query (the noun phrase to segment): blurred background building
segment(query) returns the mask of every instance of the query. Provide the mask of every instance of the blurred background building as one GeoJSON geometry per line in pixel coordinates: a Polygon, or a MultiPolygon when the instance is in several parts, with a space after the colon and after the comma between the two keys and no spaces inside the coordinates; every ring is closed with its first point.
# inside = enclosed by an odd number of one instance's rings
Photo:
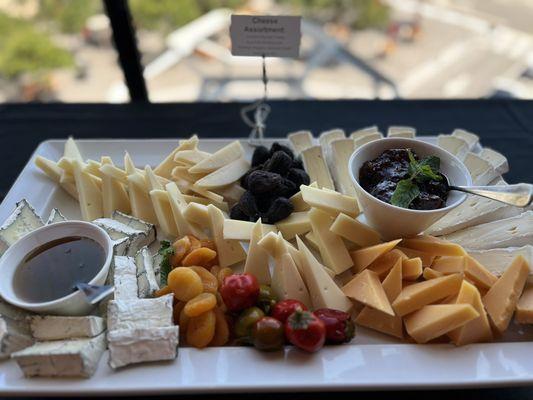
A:
{"type": "MultiPolygon", "coordinates": [[[[284,14],[303,14],[301,58],[297,60],[267,59],[270,97],[291,99],[404,98],[533,98],[533,0],[129,0],[150,99],[154,102],[250,100],[262,96],[261,61],[253,58],[232,57],[230,53],[229,22],[231,13],[284,14]]],[[[0,0],[0,102],[59,101],[64,102],[127,102],[129,98],[112,40],[109,21],[99,0],[0,0]]]]}

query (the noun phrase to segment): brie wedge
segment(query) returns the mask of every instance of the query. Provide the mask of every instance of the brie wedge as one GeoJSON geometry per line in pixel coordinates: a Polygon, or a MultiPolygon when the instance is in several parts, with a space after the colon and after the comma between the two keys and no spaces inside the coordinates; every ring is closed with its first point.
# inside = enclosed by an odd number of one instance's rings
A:
{"type": "Polygon", "coordinates": [[[461,138],[456,136],[446,135],[440,134],[442,135],[438,135],[437,143],[439,147],[443,148],[445,150],[454,155],[461,160],[463,160],[469,151],[469,146],[467,141],[461,138]]]}
{"type": "Polygon", "coordinates": [[[67,317],[65,316],[32,316],[30,319],[30,324],[32,336],[38,341],[59,340],[79,338],[89,338],[94,337],[105,331],[105,321],[102,317],[94,316],[67,317]]]}
{"type": "Polygon", "coordinates": [[[412,127],[404,126],[389,126],[387,133],[387,137],[392,137],[411,138],[415,138],[416,134],[416,129],[412,127]]]}
{"type": "Polygon", "coordinates": [[[310,178],[311,182],[316,182],[319,188],[326,188],[334,190],[334,184],[329,171],[322,148],[319,146],[313,146],[304,150],[301,154],[304,166],[310,178]]]}
{"type": "Polygon", "coordinates": [[[138,298],[137,269],[134,259],[132,257],[122,256],[114,256],[114,283],[115,287],[114,296],[115,300],[119,300],[132,301],[138,298]]]}
{"type": "Polygon", "coordinates": [[[349,170],[349,160],[354,150],[354,143],[353,139],[344,138],[332,141],[330,144],[331,148],[331,158],[330,167],[335,185],[338,191],[346,195],[354,197],[356,196],[355,188],[351,180],[349,170]]]}
{"type": "Polygon", "coordinates": [[[44,224],[33,208],[28,202],[28,201],[24,199],[16,204],[16,208],[8,218],[4,222],[0,228],[0,240],[4,247],[3,251],[16,242],[22,237],[36,229],[42,227],[44,224]]]}
{"type": "Polygon", "coordinates": [[[304,150],[312,146],[313,146],[313,136],[311,132],[307,130],[302,130],[295,132],[289,133],[287,137],[291,144],[294,151],[297,156],[304,150]]]}
{"type": "Polygon", "coordinates": [[[53,208],[49,215],[46,225],[49,225],[54,223],[66,221],[67,220],[60,211],[59,209],[55,208],[53,208]]]}
{"type": "Polygon", "coordinates": [[[147,247],[142,247],[137,253],[135,257],[135,261],[137,268],[138,297],[141,298],[151,297],[159,288],[158,281],[155,274],[153,263],[153,259],[147,247]]]}

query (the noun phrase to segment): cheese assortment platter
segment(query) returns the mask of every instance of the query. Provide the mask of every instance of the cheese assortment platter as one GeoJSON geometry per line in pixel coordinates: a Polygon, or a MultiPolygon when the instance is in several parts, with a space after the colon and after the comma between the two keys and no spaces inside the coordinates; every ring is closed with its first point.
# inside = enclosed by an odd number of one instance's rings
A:
{"type": "MultiPolygon", "coordinates": [[[[482,146],[477,135],[461,129],[436,136],[417,136],[414,128],[395,126],[384,135],[375,126],[352,131],[331,128],[315,137],[308,130],[289,133],[286,138],[264,139],[264,146],[252,147],[245,140],[188,138],[177,140],[55,140],[42,142],[0,206],[0,267],[13,260],[22,242],[38,238],[40,230],[69,225],[69,221],[82,220],[106,232],[113,252],[104,283],[114,287],[114,293],[94,306],[91,312],[35,313],[22,306],[31,292],[45,305],[58,299],[36,287],[20,289],[31,282],[17,277],[20,270],[39,267],[39,261],[68,262],[71,251],[89,251],[77,235],[56,242],[45,241],[19,261],[10,284],[0,284],[0,351],[3,394],[37,393],[72,394],[178,393],[216,391],[344,389],[480,386],[533,382],[533,367],[526,352],[533,337],[533,211],[470,195],[455,204],[448,192],[445,160],[415,152],[412,147],[387,149],[352,172],[350,157],[362,147],[389,137],[428,143],[443,150],[464,167],[475,185],[507,185],[502,176],[510,169],[506,158],[495,150],[482,146]],[[365,218],[365,205],[356,189],[359,184],[383,206],[423,213],[445,208],[445,214],[418,234],[391,238],[365,218]],[[9,286],[18,303],[2,293],[9,286]],[[51,258],[55,246],[62,251],[51,258]]],[[[56,286],[53,271],[48,273],[52,289],[56,286]]]]}

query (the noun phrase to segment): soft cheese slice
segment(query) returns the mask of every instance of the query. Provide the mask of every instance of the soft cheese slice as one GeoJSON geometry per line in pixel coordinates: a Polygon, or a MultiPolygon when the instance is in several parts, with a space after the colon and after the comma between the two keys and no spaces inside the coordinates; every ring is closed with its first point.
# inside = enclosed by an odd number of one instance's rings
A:
{"type": "Polygon", "coordinates": [[[228,164],[241,158],[244,156],[244,150],[242,146],[238,140],[227,145],[214,153],[207,158],[190,168],[189,172],[194,173],[208,173],[216,170],[223,167],[228,164]]]}
{"type": "Polygon", "coordinates": [[[377,258],[390,251],[399,243],[400,243],[402,239],[395,240],[379,244],[350,252],[350,255],[353,261],[353,272],[360,272],[366,268],[376,260],[377,258]]]}
{"type": "Polygon", "coordinates": [[[518,247],[533,244],[533,211],[526,211],[520,215],[472,227],[444,236],[446,240],[459,244],[465,248],[479,250],[507,247],[518,247]]]}
{"type": "Polygon", "coordinates": [[[58,340],[34,343],[36,344],[13,354],[12,357],[17,363],[23,372],[25,377],[80,377],[87,378],[92,376],[96,370],[99,361],[106,347],[106,335],[103,333],[93,338],[89,338],[68,340],[58,340]]]}
{"type": "Polygon", "coordinates": [[[438,256],[461,256],[466,255],[465,250],[460,245],[427,235],[421,235],[416,237],[403,239],[402,247],[409,248],[438,256]]]}
{"type": "Polygon", "coordinates": [[[321,256],[323,261],[326,266],[333,270],[336,274],[340,274],[350,268],[354,264],[341,237],[330,231],[331,224],[333,223],[333,220],[329,214],[316,208],[312,208],[308,213],[313,232],[317,239],[321,256]]]}
{"type": "Polygon", "coordinates": [[[533,274],[532,268],[533,266],[533,246],[529,245],[521,247],[502,248],[486,250],[469,250],[469,255],[474,258],[484,266],[484,267],[497,276],[501,276],[507,267],[509,266],[516,256],[520,255],[524,257],[530,266],[530,275],[533,274]]]}
{"type": "Polygon", "coordinates": [[[164,190],[158,190],[156,189],[149,192],[151,198],[155,213],[157,217],[159,224],[158,224],[164,234],[171,237],[176,237],[179,233],[170,202],[170,197],[168,191],[164,190]]]}
{"type": "Polygon", "coordinates": [[[312,306],[310,295],[293,259],[288,252],[283,254],[277,259],[276,258],[272,276],[272,289],[275,295],[279,300],[292,299],[300,301],[310,309],[312,306]]]}
{"type": "MultiPolygon", "coordinates": [[[[211,221],[207,207],[204,208],[207,215],[203,215],[202,224],[199,225],[189,219],[186,218],[185,214],[186,206],[188,207],[183,196],[174,182],[171,182],[165,186],[167,191],[171,208],[178,234],[177,236],[183,236],[189,234],[199,238],[206,238],[206,234],[200,226],[208,227],[211,221]]],[[[199,204],[193,203],[188,205],[198,209],[199,204]]],[[[191,215],[195,211],[190,211],[191,215]]]]}
{"type": "Polygon", "coordinates": [[[321,146],[312,146],[302,151],[301,154],[305,169],[310,177],[311,182],[316,182],[319,188],[326,188],[334,190],[334,184],[325,160],[325,157],[321,146]]]}
{"type": "Polygon", "coordinates": [[[108,305],[107,324],[109,331],[124,329],[145,328],[153,328],[171,326],[172,324],[173,294],[169,294],[158,298],[130,300],[126,301],[120,300],[111,300],[108,305]]]}
{"type": "Polygon", "coordinates": [[[448,335],[454,344],[460,346],[473,343],[486,342],[491,341],[493,336],[489,322],[479,292],[475,286],[464,280],[455,302],[458,304],[470,304],[476,311],[479,315],[479,317],[456,329],[448,332],[448,335]]]}
{"type": "Polygon", "coordinates": [[[303,200],[312,207],[318,208],[326,212],[335,217],[341,213],[354,217],[360,213],[358,206],[357,199],[334,191],[324,190],[304,185],[301,185],[300,189],[302,194],[303,200]]]}
{"type": "Polygon", "coordinates": [[[517,304],[525,285],[529,271],[529,267],[525,259],[518,255],[502,275],[485,295],[482,300],[485,307],[494,325],[499,332],[503,332],[507,329],[517,304]]]}
{"type": "Polygon", "coordinates": [[[76,188],[79,196],[79,200],[82,217],[85,221],[91,221],[103,216],[103,205],[102,194],[100,189],[91,177],[91,175],[84,171],[82,165],[79,161],[75,160],[73,161],[74,175],[76,184],[76,188]]]}
{"type": "Polygon", "coordinates": [[[404,287],[402,291],[392,304],[393,309],[398,315],[403,316],[421,308],[438,300],[457,293],[460,289],[462,278],[460,274],[455,274],[437,278],[427,281],[412,284],[408,286],[404,287]]]}
{"type": "Polygon", "coordinates": [[[208,205],[208,210],[210,218],[210,226],[212,235],[216,245],[220,266],[225,267],[233,265],[246,259],[246,253],[239,242],[234,240],[225,240],[223,234],[224,220],[224,216],[221,210],[212,205],[208,205]]]}
{"type": "Polygon", "coordinates": [[[485,185],[487,184],[499,176],[499,175],[495,170],[491,163],[480,156],[469,151],[464,158],[464,163],[471,175],[472,179],[474,185],[485,185]]]}
{"type": "MultiPolygon", "coordinates": [[[[233,240],[250,241],[251,239],[253,230],[257,224],[253,222],[236,220],[229,219],[225,219],[223,231],[224,239],[229,240],[233,240]]],[[[261,231],[266,233],[271,232],[277,233],[277,229],[275,225],[261,224],[262,228],[261,231]]]]}
{"type": "Polygon", "coordinates": [[[61,213],[59,209],[55,208],[53,208],[50,213],[46,223],[46,225],[48,225],[59,222],[62,222],[67,220],[65,216],[61,213]]]}
{"type": "Polygon", "coordinates": [[[297,235],[301,235],[306,233],[311,230],[311,224],[308,212],[302,211],[304,212],[294,212],[288,217],[276,223],[277,228],[283,235],[287,240],[291,240],[297,235]]]}
{"type": "Polygon", "coordinates": [[[533,324],[533,284],[528,284],[525,288],[516,306],[515,321],[521,324],[533,324]]]}
{"type": "Polygon", "coordinates": [[[387,297],[377,274],[372,271],[365,270],[355,276],[352,280],[342,287],[343,293],[350,298],[394,317],[394,312],[387,297]]]}
{"type": "Polygon", "coordinates": [[[350,138],[355,139],[365,136],[369,134],[373,134],[378,133],[382,136],[379,130],[378,126],[374,125],[374,126],[365,127],[352,132],[350,135],[350,138]]]}
{"type": "Polygon", "coordinates": [[[457,328],[458,328],[479,317],[479,313],[469,304],[439,304],[437,305],[427,305],[419,310],[404,318],[405,326],[408,333],[417,343],[425,343],[457,328]]]}
{"type": "Polygon", "coordinates": [[[354,150],[354,144],[353,139],[345,138],[334,140],[330,143],[330,153],[331,157],[330,168],[336,189],[343,194],[349,196],[356,197],[356,193],[355,188],[350,176],[349,169],[349,160],[354,150]]]}
{"type": "Polygon", "coordinates": [[[387,133],[387,137],[392,137],[411,138],[415,138],[416,134],[416,129],[412,127],[406,126],[389,126],[387,133]]]}
{"type": "Polygon", "coordinates": [[[313,146],[313,136],[311,132],[307,130],[300,130],[302,131],[293,132],[288,134],[287,137],[291,144],[294,151],[297,155],[301,153],[304,150],[312,146],[313,146]]]}
{"type": "Polygon", "coordinates": [[[30,319],[30,324],[32,336],[38,341],[57,340],[77,338],[87,338],[94,337],[102,333],[105,329],[105,321],[102,317],[94,316],[67,317],[65,316],[32,316],[30,319]]]}
{"type": "Polygon", "coordinates": [[[467,131],[463,129],[456,129],[452,132],[452,136],[461,138],[462,139],[467,142],[470,151],[471,150],[476,146],[476,145],[479,141],[479,136],[471,132],[467,131]]]}
{"type": "Polygon", "coordinates": [[[489,162],[497,173],[503,175],[509,171],[509,166],[507,158],[500,153],[490,148],[484,147],[479,154],[481,158],[482,158],[489,162]]]}
{"type": "Polygon", "coordinates": [[[244,273],[248,273],[255,276],[260,284],[270,285],[271,281],[271,276],[269,266],[269,261],[268,252],[263,249],[263,247],[259,245],[259,242],[265,233],[264,226],[261,222],[260,218],[253,226],[249,234],[249,242],[250,240],[249,248],[244,268],[244,273]]]}
{"type": "Polygon", "coordinates": [[[25,235],[45,225],[28,201],[24,199],[16,204],[16,208],[4,222],[0,228],[0,239],[6,248],[12,245],[25,235]]]}
{"type": "Polygon", "coordinates": [[[114,284],[115,288],[114,295],[115,300],[133,301],[138,298],[137,269],[134,259],[132,257],[122,256],[114,256],[114,284]]]}
{"type": "Polygon", "coordinates": [[[172,169],[176,166],[176,162],[173,160],[178,152],[184,150],[192,150],[196,149],[199,141],[197,135],[193,135],[191,138],[184,140],[180,140],[179,145],[157,166],[154,170],[155,174],[170,179],[172,169]]]}
{"type": "Polygon", "coordinates": [[[413,281],[418,279],[423,273],[422,268],[422,262],[421,258],[416,257],[418,258],[403,259],[402,267],[403,275],[403,279],[413,281]]]}
{"type": "Polygon", "coordinates": [[[383,135],[379,132],[371,132],[373,133],[368,133],[355,138],[354,141],[354,149],[357,149],[365,144],[369,143],[373,141],[378,140],[383,138],[383,135]]]}
{"type": "MultiPolygon", "coordinates": [[[[9,358],[12,353],[19,351],[33,344],[34,340],[31,335],[27,320],[28,313],[22,312],[22,316],[5,315],[4,311],[3,309],[0,318],[0,361],[9,358]]],[[[0,303],[4,310],[7,306],[14,309],[16,308],[4,303],[0,303]]]]}
{"type": "Polygon", "coordinates": [[[459,137],[448,135],[438,135],[437,142],[438,146],[442,148],[450,153],[454,155],[461,160],[463,160],[469,151],[469,146],[467,141],[459,137]]]}
{"type": "Polygon", "coordinates": [[[196,182],[196,186],[208,189],[213,189],[229,185],[238,181],[250,168],[250,163],[243,158],[239,158],[210,173],[196,182]]]}
{"type": "Polygon", "coordinates": [[[137,268],[137,274],[138,296],[140,298],[150,297],[159,289],[158,280],[157,280],[153,263],[153,259],[147,247],[145,246],[139,250],[135,256],[135,261],[137,268]]]}
{"type": "Polygon", "coordinates": [[[381,241],[379,233],[365,224],[343,213],[340,213],[335,220],[330,229],[332,232],[360,246],[365,247],[372,246],[380,243],[381,241]]]}
{"type": "Polygon", "coordinates": [[[298,236],[296,238],[300,255],[300,260],[303,278],[308,288],[312,304],[314,309],[323,308],[332,308],[348,312],[352,307],[352,303],[345,295],[325,270],[323,266],[320,264],[298,236]]]}
{"type": "Polygon", "coordinates": [[[385,253],[379,257],[366,268],[374,272],[381,278],[385,277],[394,266],[395,266],[399,260],[401,265],[402,260],[407,259],[407,257],[404,253],[397,249],[394,249],[386,253],[385,253]]]}
{"type": "MultiPolygon", "coordinates": [[[[106,217],[111,217],[114,211],[118,210],[124,213],[131,213],[131,206],[127,190],[124,184],[124,181],[118,179],[113,175],[108,174],[106,169],[102,170],[103,167],[110,167],[118,169],[112,163],[111,159],[103,159],[103,164],[100,168],[102,179],[102,199],[103,215],[106,217]]],[[[123,172],[127,182],[125,171],[119,170],[123,172]]]]}

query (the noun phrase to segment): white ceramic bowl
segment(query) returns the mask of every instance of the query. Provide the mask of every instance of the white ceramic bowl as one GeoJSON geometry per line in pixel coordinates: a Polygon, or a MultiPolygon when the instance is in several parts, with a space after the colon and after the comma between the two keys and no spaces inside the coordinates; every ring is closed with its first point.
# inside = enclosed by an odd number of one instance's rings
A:
{"type": "Polygon", "coordinates": [[[448,179],[451,185],[472,185],[470,173],[463,163],[453,155],[437,146],[416,139],[398,138],[385,138],[368,143],[357,149],[352,155],[349,161],[349,169],[352,180],[355,186],[359,203],[363,211],[368,224],[378,231],[385,240],[413,236],[422,232],[431,225],[465,200],[466,194],[456,191],[450,191],[444,208],[433,210],[414,210],[398,207],[379,200],[362,188],[359,184],[359,169],[366,161],[371,160],[381,155],[383,151],[396,148],[411,148],[421,158],[432,155],[439,157],[441,161],[440,170],[448,179]]]}
{"type": "Polygon", "coordinates": [[[90,238],[102,246],[105,256],[105,261],[101,268],[94,278],[87,283],[101,285],[105,283],[113,255],[113,242],[107,233],[101,228],[88,222],[78,221],[66,221],[44,226],[24,236],[9,248],[0,259],[0,296],[10,303],[21,308],[38,313],[61,315],[87,315],[93,307],[86,302],[82,293],[78,291],[53,301],[34,303],[27,302],[19,298],[13,288],[14,276],[16,270],[28,253],[42,245],[54,240],[72,236],[76,236],[90,238]]]}

